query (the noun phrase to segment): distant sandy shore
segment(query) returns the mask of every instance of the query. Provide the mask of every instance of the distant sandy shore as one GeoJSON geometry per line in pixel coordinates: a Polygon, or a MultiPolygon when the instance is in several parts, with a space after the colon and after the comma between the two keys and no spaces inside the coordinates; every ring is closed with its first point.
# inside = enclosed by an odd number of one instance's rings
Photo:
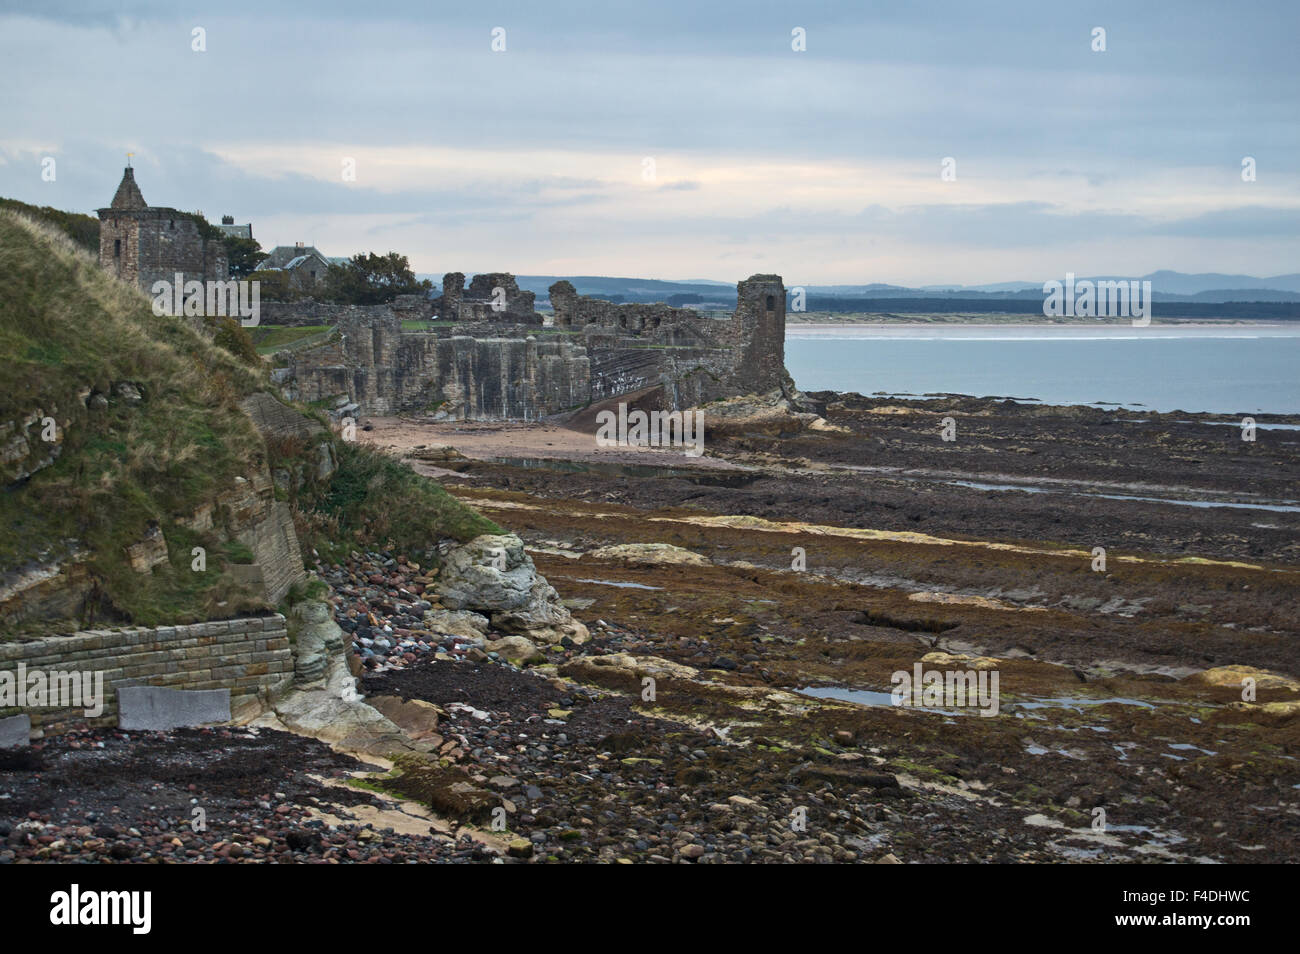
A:
{"type": "MultiPolygon", "coordinates": [[[[551,424],[510,421],[494,422],[476,422],[458,421],[434,422],[402,417],[366,417],[363,422],[371,429],[358,433],[358,439],[403,457],[420,446],[448,445],[474,460],[529,459],[553,459],[626,465],[723,470],[742,469],[730,461],[706,456],[689,457],[681,449],[628,446],[606,447],[598,446],[593,435],[551,424]]],[[[416,469],[431,476],[446,470],[420,460],[416,469]]]]}
{"type": "MultiPolygon", "coordinates": [[[[809,329],[814,328],[835,329],[873,327],[892,328],[992,328],[996,329],[1019,328],[1064,328],[1087,329],[1126,328],[1134,326],[1127,322],[1039,321],[1003,322],[869,320],[853,321],[804,321],[787,317],[787,328],[809,329]]],[[[1222,329],[1226,327],[1237,328],[1292,328],[1300,332],[1300,321],[1240,321],[1232,319],[1189,321],[1174,321],[1153,319],[1149,327],[1222,329]]]]}

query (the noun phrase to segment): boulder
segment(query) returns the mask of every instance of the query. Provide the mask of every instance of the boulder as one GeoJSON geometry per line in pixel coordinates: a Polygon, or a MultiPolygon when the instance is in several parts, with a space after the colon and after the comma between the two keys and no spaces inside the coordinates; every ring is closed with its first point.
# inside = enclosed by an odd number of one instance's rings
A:
{"type": "Polygon", "coordinates": [[[950,653],[942,651],[934,651],[924,655],[919,662],[925,665],[960,670],[993,670],[998,669],[1001,662],[997,657],[975,656],[962,653],[950,653]]]}
{"type": "Polygon", "coordinates": [[[455,610],[436,609],[426,611],[424,615],[425,626],[434,633],[459,637],[470,640],[481,640],[490,629],[490,620],[481,614],[465,610],[455,610]]]}
{"type": "Polygon", "coordinates": [[[438,463],[467,460],[466,456],[449,445],[420,445],[407,452],[407,457],[415,460],[438,463]]]}
{"type": "Polygon", "coordinates": [[[436,589],[443,605],[451,610],[469,610],[487,615],[493,627],[512,634],[523,635],[540,642],[555,643],[567,638],[578,644],[590,639],[586,626],[573,619],[568,609],[563,606],[556,591],[539,575],[520,538],[513,534],[484,534],[445,552],[436,589]]]}
{"type": "Polygon", "coordinates": [[[31,730],[31,724],[30,717],[26,714],[20,714],[0,719],[0,749],[11,748],[25,748],[29,745],[31,730]]]}
{"type": "Polygon", "coordinates": [[[800,410],[798,405],[778,389],[762,395],[751,394],[713,402],[702,407],[705,432],[708,438],[752,436],[785,437],[799,434],[821,419],[817,414],[800,410]]]}
{"type": "Polygon", "coordinates": [[[512,664],[521,668],[533,663],[540,663],[545,662],[545,655],[529,640],[522,636],[515,635],[492,641],[487,644],[487,649],[498,654],[512,664]]]}
{"type": "Polygon", "coordinates": [[[437,706],[422,700],[414,699],[404,700],[395,695],[368,696],[367,703],[382,715],[403,730],[413,741],[442,743],[442,737],[436,732],[439,722],[439,710],[437,706]]]}

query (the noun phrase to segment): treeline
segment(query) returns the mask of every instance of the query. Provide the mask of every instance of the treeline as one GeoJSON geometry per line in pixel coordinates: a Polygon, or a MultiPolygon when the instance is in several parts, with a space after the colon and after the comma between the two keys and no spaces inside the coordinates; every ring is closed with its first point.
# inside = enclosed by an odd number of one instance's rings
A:
{"type": "Polygon", "coordinates": [[[399,295],[429,295],[433,288],[431,281],[418,279],[412,271],[407,256],[391,251],[384,255],[373,253],[358,253],[342,264],[330,264],[322,279],[308,287],[296,286],[289,271],[271,269],[251,272],[247,277],[260,282],[261,296],[267,300],[288,302],[309,298],[326,303],[366,305],[390,303],[399,295]]]}

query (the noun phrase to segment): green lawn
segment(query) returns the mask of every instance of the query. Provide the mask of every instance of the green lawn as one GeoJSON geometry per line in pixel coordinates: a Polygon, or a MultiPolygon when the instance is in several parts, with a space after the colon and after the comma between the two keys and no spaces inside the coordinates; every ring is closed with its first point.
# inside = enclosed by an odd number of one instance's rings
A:
{"type": "Polygon", "coordinates": [[[260,326],[247,329],[259,354],[265,355],[270,354],[294,342],[310,336],[328,331],[330,326],[326,325],[293,327],[285,326],[260,326]]]}

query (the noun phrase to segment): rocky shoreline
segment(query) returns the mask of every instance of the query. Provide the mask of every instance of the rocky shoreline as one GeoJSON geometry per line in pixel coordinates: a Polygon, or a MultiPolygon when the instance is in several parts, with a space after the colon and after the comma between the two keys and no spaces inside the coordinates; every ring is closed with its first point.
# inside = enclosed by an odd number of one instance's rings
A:
{"type": "MultiPolygon", "coordinates": [[[[342,643],[361,692],[393,731],[382,744],[324,743],[261,725],[145,736],[106,732],[44,740],[22,765],[0,765],[15,798],[0,860],[417,862],[1287,862],[1300,853],[1300,683],[1297,514],[1285,508],[1300,462],[1291,432],[1277,431],[1244,449],[1220,426],[1074,408],[1036,408],[963,398],[911,404],[845,395],[811,395],[823,426],[785,434],[741,427],[711,435],[709,468],[676,457],[623,475],[592,467],[594,456],[502,463],[498,454],[442,455],[444,486],[512,532],[440,551],[425,566],[377,551],[315,568],[331,592],[317,627],[342,643]],[[917,667],[999,673],[1001,707],[995,716],[890,705],[891,674],[917,667]],[[165,764],[138,797],[94,790],[86,762],[165,764]],[[207,834],[189,831],[190,798],[211,801],[207,834]],[[936,420],[957,415],[961,439],[941,443],[936,420]],[[1211,506],[1230,498],[1282,509],[1211,506]],[[1094,570],[1093,546],[1108,548],[1106,570],[1094,570]],[[1021,481],[1039,493],[987,488],[1021,481]],[[1243,701],[1242,678],[1254,679],[1255,697],[1243,701]]],[[[406,426],[424,445],[455,444],[455,429],[406,426]]],[[[373,440],[390,443],[397,430],[377,421],[373,440]]]]}

